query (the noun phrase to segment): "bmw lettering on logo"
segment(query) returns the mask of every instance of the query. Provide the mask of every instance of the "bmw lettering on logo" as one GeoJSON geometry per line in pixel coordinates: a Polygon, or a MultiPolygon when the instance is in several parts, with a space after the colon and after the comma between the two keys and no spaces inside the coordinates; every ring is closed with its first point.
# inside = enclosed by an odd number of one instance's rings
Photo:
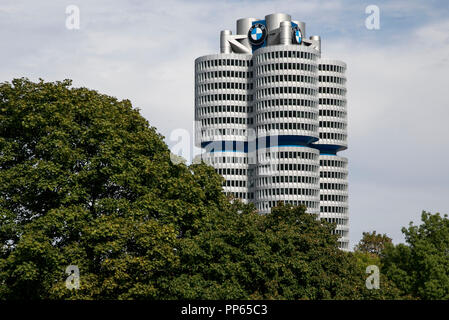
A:
{"type": "Polygon", "coordinates": [[[248,38],[251,44],[254,45],[261,45],[265,40],[267,33],[265,25],[261,24],[257,23],[259,24],[254,24],[249,30],[248,34],[248,38]]]}
{"type": "Polygon", "coordinates": [[[292,28],[293,32],[293,39],[294,43],[301,44],[302,40],[302,33],[299,27],[297,26],[296,26],[292,28]]]}

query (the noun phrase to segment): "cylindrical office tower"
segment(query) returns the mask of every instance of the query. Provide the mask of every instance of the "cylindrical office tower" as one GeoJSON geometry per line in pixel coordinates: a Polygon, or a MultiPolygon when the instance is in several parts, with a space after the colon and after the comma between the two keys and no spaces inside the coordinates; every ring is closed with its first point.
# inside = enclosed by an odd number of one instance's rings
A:
{"type": "Polygon", "coordinates": [[[207,55],[196,59],[195,64],[195,115],[196,125],[195,144],[207,151],[201,156],[204,161],[213,165],[217,172],[225,178],[224,191],[229,194],[246,202],[254,197],[248,191],[248,167],[247,144],[247,131],[253,122],[251,115],[252,111],[252,55],[230,53],[224,54],[207,55]]]}
{"type": "Polygon", "coordinates": [[[262,214],[267,212],[280,201],[294,205],[305,204],[309,213],[319,213],[319,152],[309,146],[318,139],[318,108],[317,101],[318,86],[317,70],[318,52],[310,47],[294,45],[274,45],[259,49],[254,53],[255,115],[256,131],[259,138],[256,177],[255,205],[262,214]]]}
{"type": "Polygon", "coordinates": [[[320,150],[320,217],[326,220],[337,224],[335,232],[340,236],[339,240],[340,248],[347,250],[349,249],[349,239],[348,235],[349,229],[347,169],[347,159],[338,155],[337,152],[347,149],[347,122],[346,99],[346,79],[345,75],[346,65],[343,61],[325,59],[320,59],[318,68],[319,92],[319,141],[314,144],[316,148],[320,150]]]}
{"type": "Polygon", "coordinates": [[[202,159],[212,164],[225,179],[224,191],[246,202],[253,202],[260,213],[267,213],[280,202],[296,205],[305,204],[308,212],[318,214],[320,218],[338,224],[335,232],[339,235],[340,247],[348,250],[348,214],[347,159],[336,154],[347,148],[346,113],[345,63],[337,60],[322,59],[320,36],[306,37],[306,27],[304,22],[292,20],[290,15],[278,13],[267,15],[264,19],[254,18],[237,19],[237,29],[234,34],[229,30],[222,31],[220,39],[220,54],[203,56],[195,60],[195,93],[196,145],[205,149],[202,159]]]}

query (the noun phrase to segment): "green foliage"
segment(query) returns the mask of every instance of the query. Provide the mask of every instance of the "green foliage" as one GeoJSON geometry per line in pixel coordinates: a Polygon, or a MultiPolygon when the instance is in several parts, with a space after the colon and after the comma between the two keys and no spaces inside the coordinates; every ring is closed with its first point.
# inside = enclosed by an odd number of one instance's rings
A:
{"type": "Polygon", "coordinates": [[[366,299],[374,299],[378,300],[391,299],[402,299],[409,298],[403,296],[401,292],[391,280],[387,278],[383,271],[382,254],[385,248],[392,245],[392,239],[385,234],[377,234],[376,231],[371,232],[362,232],[362,238],[354,249],[353,256],[356,260],[359,272],[364,273],[366,278],[370,275],[366,273],[367,267],[373,265],[379,267],[379,289],[373,289],[369,290],[364,287],[362,296],[366,299]]]}
{"type": "Polygon", "coordinates": [[[266,215],[257,214],[254,206],[228,200],[222,191],[223,180],[213,168],[202,163],[188,166],[181,162],[170,162],[170,153],[162,138],[127,100],[121,101],[85,88],[72,88],[69,80],[52,83],[16,79],[9,83],[0,83],[0,299],[393,299],[413,296],[428,299],[448,299],[449,220],[438,215],[423,214],[423,225],[404,230],[409,245],[392,246],[387,235],[366,234],[354,254],[338,250],[337,237],[331,232],[335,226],[306,213],[305,208],[280,205],[266,215]],[[381,290],[365,289],[366,266],[372,264],[381,267],[381,290]],[[70,265],[77,265],[80,271],[80,289],[70,291],[65,287],[66,269],[70,265]]]}
{"type": "Polygon", "coordinates": [[[403,228],[402,231],[405,235],[406,241],[408,245],[400,244],[396,246],[387,247],[384,252],[385,256],[383,260],[386,274],[404,293],[419,299],[440,299],[445,300],[449,299],[449,220],[447,215],[442,216],[438,213],[432,214],[423,211],[421,219],[423,224],[415,226],[411,222],[408,228],[403,228]]]}
{"type": "Polygon", "coordinates": [[[375,230],[372,232],[363,232],[362,237],[360,241],[356,246],[354,250],[360,252],[371,253],[377,255],[381,255],[386,246],[392,244],[392,239],[385,234],[377,234],[375,230]]]}
{"type": "Polygon", "coordinates": [[[332,226],[306,213],[304,207],[278,207],[269,215],[257,215],[253,206],[229,201],[222,192],[222,178],[210,167],[203,164],[185,165],[171,163],[169,150],[156,132],[127,101],[120,101],[84,88],[70,88],[70,81],[51,83],[32,83],[24,78],[0,85],[0,206],[1,210],[0,297],[4,299],[16,298],[113,299],[232,298],[313,299],[344,298],[353,296],[354,278],[351,274],[352,259],[337,248],[336,236],[331,235],[332,226]],[[76,264],[80,271],[80,290],[69,291],[65,286],[65,267],[76,264]]]}
{"type": "Polygon", "coordinates": [[[361,288],[360,299],[372,299],[376,300],[395,299],[409,299],[410,297],[405,295],[397,288],[395,283],[385,275],[384,270],[383,264],[381,258],[378,254],[362,251],[356,251],[351,253],[356,261],[357,269],[360,274],[364,274],[364,280],[371,274],[366,273],[367,266],[376,265],[379,269],[379,289],[372,289],[368,290],[365,285],[361,288]]]}
{"type": "Polygon", "coordinates": [[[348,255],[338,249],[336,236],[331,235],[332,226],[325,222],[320,222],[315,216],[305,213],[305,207],[280,206],[273,209],[271,214],[259,215],[249,207],[236,202],[231,210],[218,212],[202,225],[198,234],[181,241],[180,257],[181,262],[177,271],[178,276],[172,281],[168,297],[199,299],[324,299],[356,297],[353,290],[356,282],[351,272],[353,266],[348,255]]]}
{"type": "Polygon", "coordinates": [[[132,106],[128,100],[121,101],[85,88],[70,88],[71,81],[51,83],[33,83],[24,78],[0,84],[0,297],[36,299],[47,298],[158,298],[160,293],[158,279],[179,263],[179,256],[174,249],[180,236],[188,231],[194,235],[202,217],[220,211],[223,206],[230,206],[220,191],[221,179],[210,169],[200,165],[195,173],[183,164],[175,165],[170,162],[170,153],[162,138],[132,106]],[[65,268],[69,265],[78,265],[81,275],[81,288],[71,292],[65,288],[65,268]]]}

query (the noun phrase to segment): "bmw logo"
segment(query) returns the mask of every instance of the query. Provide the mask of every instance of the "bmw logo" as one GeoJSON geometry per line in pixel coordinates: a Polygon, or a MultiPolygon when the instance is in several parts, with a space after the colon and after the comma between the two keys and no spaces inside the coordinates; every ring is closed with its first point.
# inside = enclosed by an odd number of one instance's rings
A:
{"type": "Polygon", "coordinates": [[[254,45],[261,45],[265,40],[267,33],[265,25],[258,23],[252,26],[249,30],[248,34],[248,38],[251,44],[254,45]]]}
{"type": "Polygon", "coordinates": [[[302,33],[299,27],[297,26],[296,26],[292,28],[292,30],[293,42],[297,44],[301,44],[302,42],[302,33]]]}

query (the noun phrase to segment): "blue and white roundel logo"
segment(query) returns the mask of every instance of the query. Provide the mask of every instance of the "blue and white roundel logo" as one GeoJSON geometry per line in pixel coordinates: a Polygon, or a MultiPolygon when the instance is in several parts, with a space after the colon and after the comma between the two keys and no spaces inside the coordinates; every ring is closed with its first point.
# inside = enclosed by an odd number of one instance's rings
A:
{"type": "Polygon", "coordinates": [[[251,44],[255,45],[259,45],[263,43],[266,37],[267,32],[266,31],[266,27],[262,24],[254,24],[249,30],[248,34],[248,38],[251,44]]]}
{"type": "Polygon", "coordinates": [[[261,28],[257,27],[253,29],[252,28],[251,34],[251,38],[254,40],[252,41],[257,41],[261,39],[263,34],[263,32],[261,28]]]}
{"type": "Polygon", "coordinates": [[[293,41],[298,44],[301,44],[302,40],[302,33],[298,26],[296,26],[292,28],[293,34],[293,41]]]}

